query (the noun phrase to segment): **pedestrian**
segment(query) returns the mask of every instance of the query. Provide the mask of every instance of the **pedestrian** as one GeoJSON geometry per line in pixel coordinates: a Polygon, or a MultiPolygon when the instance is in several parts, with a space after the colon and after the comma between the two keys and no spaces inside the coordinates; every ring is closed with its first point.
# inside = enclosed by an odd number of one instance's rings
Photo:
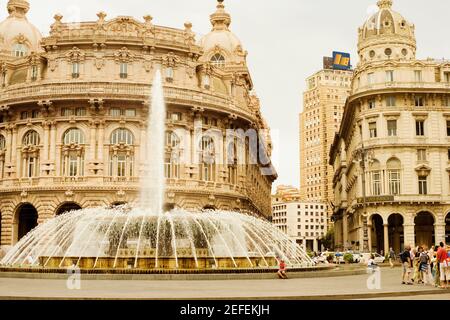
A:
{"type": "Polygon", "coordinates": [[[430,260],[427,251],[426,249],[425,251],[423,247],[419,248],[420,253],[419,262],[420,282],[421,283],[426,285],[429,281],[429,276],[428,272],[429,268],[429,264],[430,260]]]}
{"type": "Polygon", "coordinates": [[[395,252],[391,246],[389,254],[389,259],[390,267],[393,268],[394,266],[395,256],[396,258],[395,253],[395,252]]]}
{"type": "Polygon", "coordinates": [[[277,273],[280,279],[288,279],[286,272],[287,272],[286,267],[286,265],[283,259],[280,259],[279,262],[279,268],[278,273],[277,273]]]}
{"type": "Polygon", "coordinates": [[[448,288],[450,284],[450,246],[447,246],[447,261],[446,259],[447,265],[446,272],[447,288],[448,288]]]}
{"type": "Polygon", "coordinates": [[[447,267],[447,261],[448,255],[443,242],[441,242],[439,248],[437,252],[437,264],[439,264],[440,284],[439,288],[446,289],[447,287],[446,275],[447,267]]]}
{"type": "Polygon", "coordinates": [[[402,263],[402,284],[412,285],[413,284],[410,280],[410,275],[411,271],[412,263],[410,252],[411,250],[411,246],[407,245],[409,246],[406,246],[404,251],[400,254],[400,258],[402,263]]]}
{"type": "Polygon", "coordinates": [[[419,251],[419,247],[415,248],[411,251],[412,266],[413,268],[413,274],[412,281],[413,283],[416,282],[418,283],[420,281],[419,276],[419,258],[420,254],[419,251]]]}

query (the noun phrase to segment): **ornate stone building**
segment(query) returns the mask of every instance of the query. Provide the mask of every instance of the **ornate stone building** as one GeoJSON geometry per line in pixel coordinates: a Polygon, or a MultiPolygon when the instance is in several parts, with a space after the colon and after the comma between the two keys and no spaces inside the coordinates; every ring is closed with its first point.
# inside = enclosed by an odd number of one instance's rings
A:
{"type": "Polygon", "coordinates": [[[330,162],[335,167],[334,185],[336,204],[334,215],[336,230],[336,244],[347,248],[362,249],[365,239],[370,250],[387,252],[390,246],[398,253],[406,244],[428,246],[445,240],[449,243],[450,223],[450,61],[423,60],[416,59],[415,27],[392,9],[392,0],[378,0],[379,11],[367,21],[359,31],[358,51],[360,60],[353,79],[351,95],[347,101],[340,130],[331,149],[330,162]],[[365,216],[364,203],[367,207],[365,216]],[[367,229],[363,227],[366,221],[367,229]]]}
{"type": "Polygon", "coordinates": [[[122,16],[108,20],[106,13],[100,12],[96,22],[64,23],[62,15],[55,15],[49,36],[43,38],[40,33],[26,18],[30,5],[24,0],[9,0],[8,5],[9,18],[0,23],[0,177],[1,246],[14,244],[34,226],[70,209],[114,205],[136,201],[139,187],[139,177],[149,159],[145,144],[152,78],[158,68],[162,72],[167,109],[166,158],[165,170],[167,181],[166,202],[168,208],[179,207],[190,209],[212,208],[234,210],[250,210],[268,217],[271,211],[271,184],[277,178],[270,161],[271,145],[267,124],[261,115],[259,101],[252,93],[253,85],[246,62],[247,53],[238,39],[229,29],[231,19],[220,0],[216,12],[211,15],[212,31],[197,42],[190,23],[184,23],[184,30],[153,25],[151,15],[144,16],[143,21],[122,16]],[[228,142],[225,138],[227,129],[255,130],[260,147],[266,152],[257,155],[251,154],[248,140],[242,144],[228,142]],[[210,136],[194,133],[198,130],[218,133],[210,136]],[[199,163],[192,160],[200,156],[199,163]]]}

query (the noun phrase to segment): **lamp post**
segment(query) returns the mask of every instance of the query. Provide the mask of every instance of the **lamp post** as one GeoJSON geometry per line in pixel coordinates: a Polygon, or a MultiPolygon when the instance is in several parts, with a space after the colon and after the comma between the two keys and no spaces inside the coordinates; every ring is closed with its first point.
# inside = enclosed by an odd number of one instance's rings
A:
{"type": "Polygon", "coordinates": [[[363,208],[362,220],[363,224],[363,253],[367,253],[369,252],[368,221],[367,207],[366,196],[366,159],[368,159],[370,154],[370,150],[366,150],[363,143],[360,148],[355,150],[354,155],[355,158],[358,158],[359,163],[362,170],[362,181],[361,179],[362,186],[363,208]]]}

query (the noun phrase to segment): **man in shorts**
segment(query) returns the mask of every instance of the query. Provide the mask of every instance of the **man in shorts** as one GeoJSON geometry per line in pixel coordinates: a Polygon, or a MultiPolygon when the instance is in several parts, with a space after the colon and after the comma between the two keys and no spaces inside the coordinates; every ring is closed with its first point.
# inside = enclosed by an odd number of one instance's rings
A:
{"type": "Polygon", "coordinates": [[[400,257],[402,264],[402,284],[412,285],[413,284],[411,280],[410,281],[410,276],[412,269],[412,262],[410,254],[411,248],[411,246],[407,245],[409,246],[406,246],[404,251],[401,253],[400,257]]]}

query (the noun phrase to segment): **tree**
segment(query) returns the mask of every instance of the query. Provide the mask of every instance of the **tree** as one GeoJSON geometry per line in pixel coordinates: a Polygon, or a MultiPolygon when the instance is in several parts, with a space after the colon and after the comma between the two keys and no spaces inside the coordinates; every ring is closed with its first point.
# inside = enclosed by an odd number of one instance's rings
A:
{"type": "Polygon", "coordinates": [[[330,250],[334,250],[334,227],[333,227],[329,229],[326,234],[322,240],[322,243],[324,247],[330,249],[330,250]]]}

